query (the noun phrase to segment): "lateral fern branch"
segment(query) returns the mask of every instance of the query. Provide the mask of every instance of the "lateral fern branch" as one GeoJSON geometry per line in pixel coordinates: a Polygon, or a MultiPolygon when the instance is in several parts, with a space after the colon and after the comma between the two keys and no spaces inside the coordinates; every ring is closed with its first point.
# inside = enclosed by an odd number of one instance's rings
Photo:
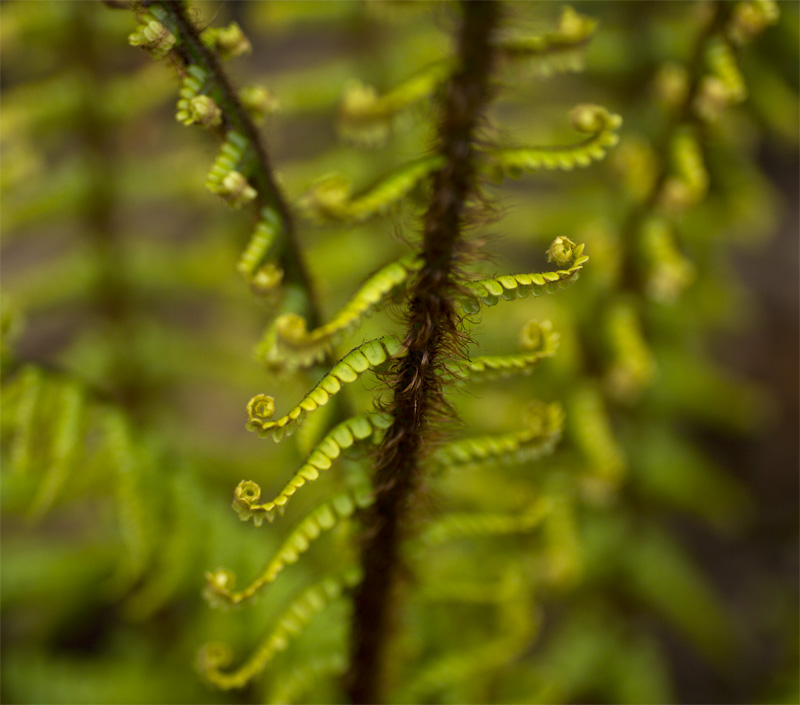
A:
{"type": "Polygon", "coordinates": [[[351,666],[345,680],[353,703],[379,702],[382,698],[386,645],[390,630],[389,606],[397,579],[400,541],[409,504],[420,482],[420,465],[426,425],[444,406],[441,375],[442,357],[459,349],[458,317],[454,301],[456,259],[471,197],[475,196],[476,154],[474,145],[480,117],[488,102],[492,59],[491,36],[499,15],[495,2],[463,2],[464,19],[460,30],[458,48],[459,67],[446,89],[439,133],[439,152],[445,164],[434,174],[430,206],[425,215],[422,252],[423,266],[412,288],[407,320],[408,330],[404,344],[407,352],[394,369],[394,399],[390,409],[393,421],[379,449],[374,478],[376,501],[364,519],[371,532],[365,541],[361,558],[365,578],[355,592],[351,666]]]}
{"type": "Polygon", "coordinates": [[[207,81],[213,86],[220,109],[220,123],[217,129],[222,139],[231,133],[241,135],[254,155],[255,163],[248,177],[255,187],[257,211],[261,212],[264,207],[276,211],[282,224],[280,249],[284,280],[288,284],[296,284],[298,289],[306,294],[305,311],[307,320],[312,327],[319,325],[321,320],[317,305],[311,293],[313,288],[297,243],[293,218],[285,199],[273,176],[273,171],[256,126],[224,71],[215,52],[201,39],[201,33],[188,16],[186,4],[179,0],[158,0],[145,4],[151,11],[160,10],[178,38],[171,50],[171,56],[176,57],[182,70],[188,72],[191,67],[199,67],[207,77],[207,81]]]}

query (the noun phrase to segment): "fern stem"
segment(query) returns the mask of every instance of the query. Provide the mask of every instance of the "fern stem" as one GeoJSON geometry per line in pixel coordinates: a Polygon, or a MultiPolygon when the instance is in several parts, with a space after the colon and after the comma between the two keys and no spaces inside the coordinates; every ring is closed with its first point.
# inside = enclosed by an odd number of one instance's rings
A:
{"type": "Polygon", "coordinates": [[[444,159],[444,166],[434,173],[431,203],[424,218],[423,265],[411,292],[407,321],[408,331],[404,344],[408,352],[394,368],[394,397],[390,411],[394,420],[378,452],[374,478],[377,502],[365,513],[366,536],[361,555],[364,578],[355,594],[350,667],[345,681],[353,703],[381,702],[386,668],[387,645],[390,635],[390,611],[399,572],[399,550],[411,500],[421,481],[420,464],[427,426],[446,408],[442,393],[442,367],[448,354],[459,353],[459,320],[454,302],[456,261],[468,211],[468,199],[476,195],[475,139],[480,118],[489,98],[489,80],[492,56],[491,35],[498,18],[498,5],[490,1],[463,2],[464,19],[458,37],[459,69],[447,86],[439,132],[439,153],[444,159]]]}
{"type": "Polygon", "coordinates": [[[244,136],[255,152],[257,165],[251,177],[258,194],[257,213],[265,206],[269,206],[279,214],[284,227],[284,240],[281,260],[284,272],[284,281],[305,294],[305,316],[312,328],[320,325],[321,319],[318,307],[312,293],[311,281],[297,243],[293,217],[282,193],[274,178],[272,169],[257,128],[248,114],[214,52],[203,43],[198,30],[188,16],[184,2],[180,0],[156,0],[146,5],[157,5],[165,11],[179,32],[181,41],[172,51],[185,66],[198,65],[211,77],[219,90],[222,115],[221,135],[231,130],[244,136]]]}

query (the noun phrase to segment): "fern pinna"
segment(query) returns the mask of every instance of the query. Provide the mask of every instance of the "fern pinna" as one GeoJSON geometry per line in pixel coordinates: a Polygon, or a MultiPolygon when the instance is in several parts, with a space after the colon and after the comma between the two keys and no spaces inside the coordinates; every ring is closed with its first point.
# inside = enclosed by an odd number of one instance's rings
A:
{"type": "MultiPolygon", "coordinates": [[[[747,431],[751,416],[740,409],[765,408],[757,390],[727,381],[698,351],[726,281],[714,235],[734,212],[758,221],[744,201],[759,180],[728,116],[749,92],[737,54],[777,18],[777,6],[765,0],[652,9],[658,20],[642,22],[638,11],[593,6],[602,23],[569,7],[477,1],[445,4],[376,2],[230,4],[220,10],[254,32],[252,43],[235,21],[217,26],[214,10],[175,0],[143,0],[113,15],[130,43],[158,60],[132,76],[47,84],[38,120],[75,121],[90,153],[85,200],[56,185],[50,201],[15,203],[5,221],[52,217],[73,198],[90,247],[23,293],[31,309],[58,301],[105,300],[97,313],[117,346],[104,360],[96,340],[80,343],[70,365],[44,367],[7,353],[6,334],[20,324],[3,308],[6,459],[2,502],[45,528],[62,503],[107,494],[116,543],[76,562],[95,615],[115,611],[115,644],[163,623],[153,640],[176,655],[147,674],[109,669],[107,679],[139,694],[149,681],[174,683],[153,701],[308,702],[668,701],[675,698],[652,620],[664,620],[713,661],[725,659],[730,619],[662,521],[662,513],[687,511],[724,526],[747,503],[741,488],[695,449],[679,424],[682,414],[747,431]],[[128,174],[108,146],[121,118],[146,126],[139,113],[160,100],[172,101],[176,129],[189,145],[159,162],[147,152],[128,174]],[[186,290],[225,301],[223,319],[253,310],[261,328],[229,336],[218,319],[192,326],[170,355],[172,337],[147,318],[154,301],[186,290]],[[235,387],[249,432],[210,451],[203,429],[225,425],[211,386],[218,378],[235,387]],[[184,416],[195,435],[187,440],[158,403],[188,375],[207,383],[184,416]],[[314,42],[345,39],[378,36],[361,64],[335,58],[314,67],[314,42]],[[267,87],[235,85],[226,63],[252,53],[259,27],[271,39],[254,53],[267,87]],[[129,244],[151,226],[160,234],[184,229],[167,257],[161,243],[129,244]],[[111,225],[123,197],[140,206],[123,237],[111,225]],[[165,201],[195,208],[183,229],[160,215],[165,201]],[[644,64],[630,67],[631,27],[642,24],[644,64]],[[574,80],[598,40],[589,83],[574,80]],[[304,44],[294,46],[284,28],[311,27],[304,44]],[[191,692],[188,649],[202,677],[191,692]],[[249,367],[239,343],[257,339],[249,367]],[[229,270],[240,289],[215,288],[229,270]]],[[[97,10],[74,8],[73,48],[88,72],[104,29],[97,10]]],[[[15,660],[8,692],[63,683],[15,660]]],[[[38,103],[24,92],[4,108],[4,124],[20,128],[18,104],[38,103]]],[[[148,142],[134,127],[133,145],[148,142]]]]}

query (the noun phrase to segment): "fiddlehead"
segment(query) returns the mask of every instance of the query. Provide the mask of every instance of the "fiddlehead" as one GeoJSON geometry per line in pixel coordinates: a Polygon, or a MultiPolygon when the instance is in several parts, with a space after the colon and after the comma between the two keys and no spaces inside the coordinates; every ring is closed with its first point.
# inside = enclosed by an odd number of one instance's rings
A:
{"type": "Polygon", "coordinates": [[[524,147],[495,149],[488,151],[486,155],[493,174],[498,177],[502,175],[519,176],[525,171],[534,172],[543,169],[571,170],[577,167],[586,167],[595,162],[604,159],[609,149],[618,143],[619,138],[615,131],[623,124],[620,116],[610,113],[602,107],[593,105],[578,105],[570,112],[570,121],[573,128],[580,132],[590,134],[586,139],[565,147],[524,147]]]}
{"type": "Polygon", "coordinates": [[[354,587],[361,579],[361,574],[358,568],[350,568],[337,575],[329,577],[306,590],[292,602],[279,619],[272,631],[243,665],[233,671],[224,670],[231,663],[233,655],[231,649],[226,644],[216,643],[207,644],[201,651],[198,660],[199,670],[209,682],[222,689],[241,688],[262,671],[276,654],[286,649],[291,639],[298,635],[315,616],[327,608],[329,604],[340,597],[345,591],[354,587]]]}
{"type": "Polygon", "coordinates": [[[374,413],[364,413],[352,417],[337,425],[317,444],[301,467],[279,493],[270,501],[260,504],[261,490],[257,484],[251,481],[243,481],[235,488],[233,507],[242,520],[247,522],[251,517],[256,525],[261,525],[265,516],[271,523],[277,510],[281,510],[299,488],[317,479],[322,471],[328,470],[339,455],[359,441],[369,440],[373,443],[379,442],[383,431],[388,427],[390,420],[386,414],[374,413]]]}
{"type": "Polygon", "coordinates": [[[396,337],[389,336],[365,342],[346,355],[333,367],[301,402],[289,412],[276,420],[271,420],[274,413],[274,399],[268,395],[262,394],[253,397],[247,405],[248,422],[246,426],[248,430],[256,431],[261,438],[271,435],[276,442],[294,432],[296,426],[301,423],[305,415],[323,406],[346,385],[357,380],[359,376],[384,364],[404,351],[402,343],[396,337]]]}
{"type": "Polygon", "coordinates": [[[569,263],[569,269],[526,274],[505,275],[495,279],[484,279],[473,282],[467,282],[462,285],[464,295],[459,303],[465,313],[475,313],[480,310],[481,305],[494,306],[502,300],[510,301],[553,292],[566,285],[574,282],[589,257],[583,254],[584,244],[575,246],[567,237],[555,239],[547,253],[550,253],[555,248],[561,261],[554,259],[550,260],[563,265],[569,263]],[[569,256],[562,257],[562,250],[564,243],[568,243],[569,256]]]}
{"type": "Polygon", "coordinates": [[[309,214],[322,221],[360,222],[387,210],[402,199],[423,180],[429,177],[431,173],[442,166],[442,158],[435,154],[404,165],[361,193],[351,197],[351,182],[346,176],[337,175],[325,177],[313,187],[303,200],[303,205],[309,214]]]}
{"type": "MultiPolygon", "coordinates": [[[[334,528],[342,521],[350,518],[357,509],[369,506],[374,501],[369,489],[363,487],[336,495],[330,500],[320,505],[304,518],[285,540],[257,578],[242,590],[234,591],[236,577],[230,570],[220,569],[206,574],[206,588],[203,594],[213,606],[231,606],[252,598],[263,588],[273,582],[286,566],[296,563],[300,555],[306,552],[314,541],[322,534],[334,528]]],[[[245,482],[245,486],[239,494],[242,496],[249,492],[254,494],[254,488],[245,482]]],[[[280,509],[284,505],[277,505],[280,509]]]]}
{"type": "Polygon", "coordinates": [[[422,265],[416,254],[410,254],[381,268],[360,287],[342,309],[333,316],[331,320],[309,332],[305,319],[295,314],[284,314],[276,320],[267,337],[262,344],[260,353],[271,366],[281,365],[305,367],[321,360],[331,350],[332,346],[360,324],[363,319],[379,307],[395,292],[406,285],[409,279],[422,265]]]}

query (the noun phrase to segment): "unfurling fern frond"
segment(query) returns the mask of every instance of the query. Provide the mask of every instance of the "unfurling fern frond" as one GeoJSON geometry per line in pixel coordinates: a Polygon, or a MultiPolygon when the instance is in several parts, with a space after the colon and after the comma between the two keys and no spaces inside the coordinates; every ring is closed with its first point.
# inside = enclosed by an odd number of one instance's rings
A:
{"type": "Polygon", "coordinates": [[[533,321],[529,322],[522,331],[521,340],[523,346],[532,352],[505,356],[482,356],[473,358],[466,362],[451,363],[447,367],[454,377],[471,381],[481,381],[494,380],[518,374],[524,375],[530,374],[541,361],[554,355],[558,347],[560,335],[552,331],[552,325],[549,319],[541,322],[533,321]]]}
{"type": "Polygon", "coordinates": [[[583,254],[584,244],[576,245],[568,238],[560,237],[553,242],[548,251],[548,259],[564,265],[571,260],[569,269],[538,273],[507,275],[492,279],[487,279],[465,283],[461,288],[468,296],[461,298],[459,302],[465,313],[469,314],[478,312],[481,305],[492,306],[503,300],[509,301],[552,292],[567,284],[575,281],[584,264],[589,258],[583,254]]]}
{"type": "Polygon", "coordinates": [[[272,207],[265,207],[260,210],[259,218],[252,236],[240,258],[236,267],[257,293],[264,293],[273,289],[279,285],[283,277],[283,271],[276,264],[276,253],[278,241],[282,231],[283,225],[279,214],[272,207]]]}
{"type": "Polygon", "coordinates": [[[271,333],[262,346],[260,353],[271,366],[307,367],[320,360],[349,332],[359,325],[362,320],[376,309],[395,291],[405,285],[411,275],[421,267],[421,261],[415,253],[411,253],[387,265],[371,276],[337,314],[328,323],[308,332],[305,319],[295,314],[285,314],[276,319],[271,333]]]}
{"type": "Polygon", "coordinates": [[[589,464],[590,477],[599,483],[598,489],[602,491],[619,483],[626,469],[626,459],[614,436],[612,427],[606,411],[602,395],[594,386],[585,386],[574,392],[568,405],[568,415],[570,434],[589,464]]]}
{"type": "Polygon", "coordinates": [[[570,112],[570,122],[577,131],[590,134],[587,139],[567,146],[555,146],[504,148],[490,150],[486,154],[492,173],[498,178],[505,174],[516,177],[526,171],[530,172],[545,169],[571,170],[576,167],[587,167],[593,162],[602,160],[610,147],[618,144],[619,138],[616,132],[622,124],[621,116],[607,112],[605,108],[594,105],[578,105],[570,112]]]}
{"type": "Polygon", "coordinates": [[[428,99],[447,79],[452,71],[451,62],[443,60],[429,65],[382,95],[378,95],[374,89],[357,81],[351,82],[347,87],[340,105],[337,126],[341,136],[359,144],[376,146],[384,142],[391,131],[395,119],[399,114],[428,99]]]}
{"type": "Polygon", "coordinates": [[[336,458],[345,450],[359,441],[370,439],[375,442],[381,438],[383,432],[391,423],[391,418],[388,414],[378,413],[364,413],[350,418],[334,427],[315,447],[301,467],[275,498],[266,503],[258,504],[261,494],[260,486],[251,481],[242,481],[235,489],[233,507],[243,522],[252,519],[258,527],[265,517],[271,522],[277,509],[283,507],[300,487],[318,478],[321,471],[329,469],[336,458]]]}
{"type": "Polygon", "coordinates": [[[241,688],[262,671],[274,656],[287,648],[291,639],[300,633],[313,617],[325,610],[329,604],[338,598],[348,589],[352,588],[361,581],[361,572],[359,568],[352,567],[339,574],[328,578],[306,590],[290,604],[271,633],[242,666],[231,672],[222,671],[232,662],[232,651],[226,644],[214,643],[207,644],[201,651],[198,661],[199,670],[210,683],[222,689],[241,688]]]}
{"type": "Polygon", "coordinates": [[[341,493],[312,510],[292,531],[260,574],[250,585],[240,591],[234,591],[236,576],[226,568],[206,573],[206,585],[203,596],[214,606],[226,607],[237,604],[256,595],[261,588],[273,582],[285,567],[298,561],[299,556],[308,550],[312,542],[325,532],[330,530],[354,514],[357,508],[363,508],[373,503],[373,495],[368,487],[362,487],[341,493]]]}
{"type": "Polygon", "coordinates": [[[546,498],[537,501],[525,512],[517,515],[477,513],[452,513],[430,523],[421,538],[425,544],[434,545],[457,539],[523,533],[531,531],[538,527],[551,510],[553,504],[546,498]]]}
{"type": "Polygon", "coordinates": [[[705,166],[702,148],[695,130],[688,126],[684,126],[675,132],[670,143],[670,157],[672,169],[670,175],[665,179],[658,197],[659,204],[669,211],[680,211],[701,201],[706,195],[708,189],[709,177],[705,166]]]}
{"type": "Polygon", "coordinates": [[[619,301],[610,307],[607,316],[607,338],[613,357],[613,361],[606,375],[605,381],[610,395],[620,401],[631,402],[651,383],[655,373],[655,362],[644,335],[635,309],[631,303],[626,301],[619,301]]]}
{"type": "Polygon", "coordinates": [[[304,702],[301,697],[314,683],[327,676],[341,675],[346,670],[348,661],[344,650],[306,659],[303,664],[282,675],[272,682],[266,698],[266,703],[273,705],[283,705],[294,702],[304,702]]]}
{"type": "Polygon", "coordinates": [[[57,416],[50,449],[50,461],[30,510],[31,518],[38,519],[49,510],[65,483],[72,465],[81,447],[81,438],[83,427],[84,396],[82,390],[75,384],[67,382],[61,385],[57,402],[57,416]]]}
{"type": "Polygon", "coordinates": [[[320,181],[306,194],[301,203],[306,212],[319,221],[362,222],[375,215],[385,212],[402,199],[415,187],[443,164],[443,158],[439,155],[433,155],[405,164],[382,178],[375,184],[355,196],[351,195],[351,181],[345,176],[337,174],[325,177],[320,181]]]}
{"type": "Polygon", "coordinates": [[[18,475],[24,475],[29,468],[37,407],[42,394],[44,384],[42,372],[38,367],[31,365],[25,367],[20,374],[20,386],[15,417],[14,432],[10,455],[10,465],[12,472],[18,475]]]}
{"type": "Polygon", "coordinates": [[[206,179],[206,188],[212,192],[219,195],[232,206],[237,208],[256,197],[257,193],[240,171],[250,145],[247,139],[239,133],[232,130],[227,133],[218,155],[206,179]]]}
{"type": "Polygon", "coordinates": [[[679,251],[670,226],[666,220],[653,216],[642,223],[640,230],[640,250],[645,268],[645,290],[649,298],[662,303],[673,303],[693,280],[695,276],[695,265],[679,251]]]}
{"type": "Polygon", "coordinates": [[[569,6],[562,9],[557,30],[541,35],[522,35],[518,33],[509,33],[496,39],[496,47],[502,55],[516,62],[523,61],[528,64],[540,75],[547,76],[557,73],[581,71],[583,69],[585,48],[591,40],[597,25],[597,21],[579,13],[569,6]]]}
{"type": "Polygon", "coordinates": [[[262,438],[270,434],[276,442],[293,433],[297,424],[301,423],[304,416],[327,404],[331,396],[339,392],[343,384],[353,383],[362,373],[380,366],[403,351],[403,345],[396,337],[388,336],[366,342],[351,351],[337,363],[333,367],[300,403],[286,415],[276,420],[271,420],[274,413],[274,399],[268,395],[262,394],[253,397],[247,405],[248,421],[246,428],[257,433],[262,438]]]}
{"type": "Polygon", "coordinates": [[[128,553],[127,569],[128,575],[119,575],[118,580],[136,579],[145,569],[152,550],[151,537],[141,484],[141,460],[133,439],[129,423],[120,411],[110,408],[105,410],[103,418],[106,442],[116,473],[116,502],[121,536],[128,553]]]}
{"type": "Polygon", "coordinates": [[[560,438],[564,420],[563,408],[557,403],[547,404],[540,402],[535,402],[526,409],[526,426],[525,430],[504,434],[479,436],[453,441],[443,445],[434,453],[433,458],[436,463],[443,467],[457,466],[463,468],[483,465],[495,462],[510,463],[521,463],[534,460],[552,451],[560,438]]]}

